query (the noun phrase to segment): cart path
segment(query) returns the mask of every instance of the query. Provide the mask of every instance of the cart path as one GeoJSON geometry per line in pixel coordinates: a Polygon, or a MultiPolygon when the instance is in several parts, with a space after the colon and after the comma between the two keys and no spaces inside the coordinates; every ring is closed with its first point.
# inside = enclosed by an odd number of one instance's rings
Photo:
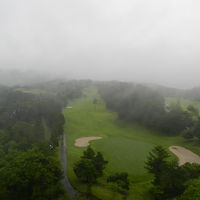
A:
{"type": "Polygon", "coordinates": [[[70,183],[67,175],[67,157],[66,150],[67,148],[66,143],[66,139],[64,134],[63,133],[61,140],[61,149],[60,153],[61,157],[61,163],[63,170],[64,177],[62,181],[61,181],[65,190],[69,196],[74,197],[78,196],[77,192],[75,190],[70,183]]]}

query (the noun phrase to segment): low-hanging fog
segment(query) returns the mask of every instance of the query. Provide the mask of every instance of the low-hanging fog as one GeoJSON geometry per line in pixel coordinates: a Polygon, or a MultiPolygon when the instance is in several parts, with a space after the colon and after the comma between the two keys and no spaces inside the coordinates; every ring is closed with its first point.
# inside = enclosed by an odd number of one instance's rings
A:
{"type": "Polygon", "coordinates": [[[198,0],[97,0],[16,0],[8,0],[4,1],[0,1],[0,70],[11,69],[29,70],[33,71],[46,72],[60,76],[64,76],[72,78],[107,80],[118,80],[161,84],[174,87],[185,88],[200,86],[200,81],[199,77],[200,69],[200,58],[199,54],[200,50],[200,14],[199,10],[200,4],[198,0]]]}

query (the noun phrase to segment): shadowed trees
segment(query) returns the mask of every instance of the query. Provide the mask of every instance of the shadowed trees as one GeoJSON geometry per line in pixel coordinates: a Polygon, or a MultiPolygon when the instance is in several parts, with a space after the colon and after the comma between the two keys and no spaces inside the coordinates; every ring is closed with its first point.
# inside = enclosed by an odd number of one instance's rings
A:
{"type": "Polygon", "coordinates": [[[91,184],[96,182],[98,178],[102,176],[106,165],[107,165],[108,161],[106,161],[103,157],[103,155],[99,152],[96,153],[91,147],[88,147],[83,153],[83,155],[77,163],[75,163],[74,170],[75,173],[78,179],[82,182],[84,182],[88,184],[91,184]]]}
{"type": "Polygon", "coordinates": [[[73,84],[67,84],[69,87],[61,88],[54,88],[55,84],[46,83],[43,89],[41,85],[34,86],[39,88],[45,93],[36,94],[31,92],[34,87],[19,91],[16,91],[16,88],[0,88],[0,181],[0,199],[9,200],[47,200],[45,199],[56,200],[63,196],[63,190],[60,181],[62,178],[62,173],[59,164],[54,158],[58,156],[55,152],[56,147],[61,134],[63,133],[64,118],[62,114],[62,109],[66,104],[68,100],[80,96],[83,85],[80,86],[77,81],[75,88],[73,84]],[[45,126],[48,130],[49,138],[45,140],[45,126]],[[76,88],[80,89],[77,91],[72,91],[76,88]],[[30,90],[30,93],[25,92],[30,90]]]}
{"type": "MultiPolygon", "coordinates": [[[[96,152],[89,146],[83,153],[83,154],[80,159],[75,164],[73,169],[79,181],[83,183],[87,184],[87,189],[86,193],[88,197],[91,195],[91,189],[92,185],[97,183],[98,179],[99,178],[103,176],[105,167],[109,163],[104,158],[101,152],[96,152]]],[[[127,198],[130,182],[129,184],[128,173],[123,172],[121,173],[116,173],[108,177],[107,178],[107,183],[111,183],[113,186],[114,192],[118,192],[122,195],[125,200],[127,198]]]]}
{"type": "Polygon", "coordinates": [[[51,200],[55,200],[62,196],[64,192],[60,183],[62,177],[62,173],[58,162],[51,156],[47,156],[37,149],[32,149],[22,153],[17,153],[7,156],[4,162],[4,166],[0,167],[0,180],[1,178],[0,187],[1,187],[0,192],[0,199],[9,200],[33,200],[37,199],[40,200],[44,200],[48,199],[51,200]]]}
{"type": "Polygon", "coordinates": [[[200,177],[200,165],[196,164],[192,164],[186,163],[185,165],[181,166],[178,165],[177,161],[172,161],[168,160],[169,156],[168,154],[162,146],[156,146],[148,155],[145,167],[148,171],[149,173],[153,174],[154,178],[152,183],[154,187],[150,190],[154,195],[156,200],[170,199],[181,195],[187,188],[187,182],[192,179],[199,177],[200,177]]]}
{"type": "Polygon", "coordinates": [[[191,106],[190,112],[182,110],[179,104],[173,106],[168,110],[166,112],[165,105],[165,101],[163,97],[159,93],[154,90],[141,85],[137,85],[119,82],[111,82],[106,84],[99,84],[98,86],[99,92],[106,103],[107,108],[115,112],[117,112],[119,119],[133,123],[139,123],[145,126],[153,129],[158,130],[170,135],[175,135],[179,134],[184,130],[188,128],[192,127],[194,122],[192,117],[192,113],[196,112],[191,106]]]}
{"type": "Polygon", "coordinates": [[[98,178],[102,176],[103,176],[103,172],[108,162],[104,159],[103,155],[99,152],[96,153],[91,147],[89,147],[83,152],[83,156],[81,156],[80,160],[76,162],[73,169],[74,169],[74,173],[75,173],[79,181],[87,184],[88,188],[87,189],[87,195],[89,195],[91,194],[91,190],[92,184],[96,183],[98,178]]]}
{"type": "Polygon", "coordinates": [[[196,200],[200,199],[200,179],[198,179],[194,180],[196,179],[189,181],[187,184],[188,187],[187,188],[181,196],[181,197],[176,200],[196,200]]]}
{"type": "Polygon", "coordinates": [[[107,180],[108,183],[112,183],[114,187],[112,188],[121,194],[123,195],[123,199],[127,199],[126,198],[128,194],[129,186],[130,185],[128,177],[128,173],[124,172],[120,172],[122,173],[116,173],[108,177],[107,180]]]}
{"type": "Polygon", "coordinates": [[[160,178],[160,176],[163,170],[166,166],[167,164],[167,160],[169,157],[169,155],[162,146],[156,146],[149,154],[149,155],[145,164],[145,168],[147,169],[149,173],[154,174],[154,184],[159,185],[161,181],[160,178]]]}

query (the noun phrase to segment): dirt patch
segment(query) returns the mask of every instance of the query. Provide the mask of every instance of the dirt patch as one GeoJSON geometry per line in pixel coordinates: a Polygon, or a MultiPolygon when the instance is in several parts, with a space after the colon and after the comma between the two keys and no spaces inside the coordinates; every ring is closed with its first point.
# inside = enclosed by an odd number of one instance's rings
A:
{"type": "Polygon", "coordinates": [[[78,147],[87,147],[88,146],[90,141],[95,140],[102,139],[102,137],[94,136],[90,136],[92,137],[87,137],[79,138],[75,140],[75,144],[74,145],[78,147]]]}
{"type": "Polygon", "coordinates": [[[189,150],[183,147],[177,146],[171,146],[170,145],[169,150],[176,155],[179,159],[179,164],[180,166],[188,162],[189,163],[195,163],[200,164],[200,157],[196,154],[189,150]]]}

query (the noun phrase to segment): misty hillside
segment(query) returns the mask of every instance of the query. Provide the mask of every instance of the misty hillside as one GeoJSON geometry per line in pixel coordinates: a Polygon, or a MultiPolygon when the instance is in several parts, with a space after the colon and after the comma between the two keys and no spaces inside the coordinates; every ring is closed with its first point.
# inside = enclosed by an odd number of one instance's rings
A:
{"type": "Polygon", "coordinates": [[[39,83],[52,80],[59,78],[59,77],[52,74],[47,71],[45,72],[40,72],[32,70],[12,70],[0,69],[0,83],[1,85],[10,86],[14,86],[19,85],[17,86],[31,85],[37,83],[39,83]]]}
{"type": "Polygon", "coordinates": [[[155,84],[151,83],[153,84],[143,84],[146,86],[158,92],[162,95],[166,97],[170,97],[181,98],[179,99],[183,98],[195,101],[200,101],[200,87],[197,87],[189,89],[182,89],[166,87],[161,85],[155,84]]]}
{"type": "Polygon", "coordinates": [[[199,115],[200,107],[200,101],[188,100],[197,96],[199,89],[183,90],[150,84],[139,84],[131,82],[113,81],[69,80],[46,80],[36,73],[28,76],[26,72],[17,72],[14,76],[11,72],[7,72],[8,77],[19,77],[15,79],[8,79],[12,85],[21,84],[25,86],[0,86],[0,199],[7,200],[44,200],[48,199],[53,200],[119,200],[123,199],[132,200],[159,200],[179,198],[184,200],[186,191],[191,196],[189,181],[197,190],[200,177],[200,119],[199,115]],[[20,77],[24,78],[20,83],[20,77]]]}
{"type": "MultiPolygon", "coordinates": [[[[48,88],[48,87],[58,89],[62,84],[65,85],[64,82],[60,81],[61,80],[65,80],[67,76],[65,75],[56,74],[51,72],[45,71],[41,72],[33,70],[12,70],[0,69],[0,85],[9,86],[27,86],[32,87],[39,88],[43,87],[48,88]]],[[[162,95],[166,97],[186,98],[191,100],[198,101],[200,100],[200,89],[199,87],[188,89],[183,89],[168,87],[162,85],[151,83],[144,83],[140,85],[142,85],[146,86],[158,92],[162,95]]],[[[131,84],[135,85],[138,83],[128,83],[131,84]]]]}
{"type": "Polygon", "coordinates": [[[10,0],[0,1],[0,161],[0,200],[200,200],[200,59],[199,55],[200,43],[200,1],[176,0],[161,1],[157,0],[148,1],[134,0],[58,0],[10,0]]]}

